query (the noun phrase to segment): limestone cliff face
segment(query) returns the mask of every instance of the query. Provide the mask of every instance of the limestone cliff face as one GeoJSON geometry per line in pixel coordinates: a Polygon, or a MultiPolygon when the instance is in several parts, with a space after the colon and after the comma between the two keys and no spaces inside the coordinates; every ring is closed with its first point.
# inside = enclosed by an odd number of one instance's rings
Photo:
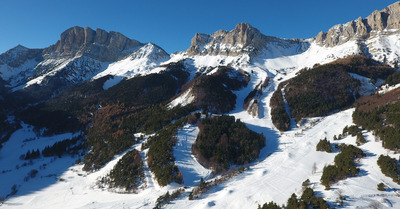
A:
{"type": "Polygon", "coordinates": [[[88,27],[83,28],[75,26],[62,33],[59,41],[55,44],[44,50],[45,57],[63,56],[64,57],[74,57],[83,55],[102,61],[115,61],[125,55],[127,55],[139,47],[143,46],[144,44],[126,37],[120,33],[111,31],[112,32],[107,32],[101,29],[93,30],[88,27]]]}
{"type": "Polygon", "coordinates": [[[315,41],[319,44],[324,46],[331,47],[342,44],[350,40],[365,39],[379,32],[388,33],[398,32],[394,30],[400,29],[400,2],[397,2],[380,11],[376,10],[366,18],[364,20],[360,17],[357,19],[344,24],[337,25],[328,30],[328,32],[321,32],[315,37],[315,41]]]}
{"type": "Polygon", "coordinates": [[[259,30],[246,23],[239,23],[233,30],[229,31],[220,30],[210,35],[197,33],[191,41],[191,45],[186,52],[190,55],[219,55],[236,56],[245,53],[255,56],[259,55],[267,50],[268,50],[269,46],[279,46],[283,48],[289,48],[293,46],[293,44],[298,44],[302,42],[301,40],[282,39],[263,35],[259,30]]]}

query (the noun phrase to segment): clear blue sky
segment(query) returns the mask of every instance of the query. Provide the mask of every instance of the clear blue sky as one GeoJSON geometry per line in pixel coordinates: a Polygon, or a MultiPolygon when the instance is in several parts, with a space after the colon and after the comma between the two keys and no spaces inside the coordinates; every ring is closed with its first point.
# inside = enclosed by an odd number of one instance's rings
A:
{"type": "Polygon", "coordinates": [[[108,1],[102,0],[0,0],[0,54],[19,44],[32,48],[44,48],[56,43],[62,32],[71,27],[77,25],[82,27],[88,26],[94,29],[101,28],[107,31],[118,31],[130,38],[143,42],[153,42],[165,49],[169,53],[186,50],[189,46],[191,39],[197,32],[210,34],[220,29],[232,30],[238,22],[246,22],[257,28],[265,35],[287,38],[311,38],[321,31],[326,31],[334,25],[354,20],[360,16],[364,18],[377,9],[380,10],[397,1],[394,0],[307,0],[303,1],[295,0],[248,0],[244,1],[228,0],[139,0],[112,0],[108,1]]]}

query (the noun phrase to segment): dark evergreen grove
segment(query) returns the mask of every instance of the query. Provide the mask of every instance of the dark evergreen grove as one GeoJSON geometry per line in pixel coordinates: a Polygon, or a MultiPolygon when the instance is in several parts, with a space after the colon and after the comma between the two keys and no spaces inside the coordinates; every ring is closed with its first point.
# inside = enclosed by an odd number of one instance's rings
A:
{"type": "Polygon", "coordinates": [[[290,121],[284,108],[284,104],[281,89],[284,88],[284,92],[293,118],[298,122],[305,117],[309,117],[324,116],[333,112],[333,111],[340,110],[351,107],[359,96],[358,90],[360,86],[360,81],[352,77],[349,73],[353,73],[370,78],[373,82],[378,79],[385,79],[396,71],[389,66],[381,64],[369,58],[359,55],[344,58],[324,65],[316,65],[310,69],[304,69],[299,72],[297,76],[281,84],[274,93],[271,99],[271,112],[273,123],[279,130],[283,131],[288,130],[288,125],[290,121]]]}
{"type": "Polygon", "coordinates": [[[175,159],[173,155],[173,148],[176,143],[176,139],[177,129],[182,127],[184,123],[187,123],[187,118],[183,118],[168,126],[161,130],[155,135],[149,138],[147,142],[143,144],[142,149],[149,148],[147,155],[148,159],[147,161],[150,169],[154,174],[158,183],[162,186],[165,186],[169,183],[173,181],[182,184],[183,182],[183,177],[177,166],[175,164],[175,159]]]}
{"type": "Polygon", "coordinates": [[[124,189],[129,192],[135,192],[140,184],[144,182],[143,162],[141,156],[137,150],[133,149],[125,154],[117,163],[110,172],[107,176],[102,178],[101,183],[107,184],[111,188],[119,187],[124,189]]]}
{"type": "Polygon", "coordinates": [[[192,91],[196,98],[194,103],[198,109],[202,109],[209,112],[214,113],[226,113],[230,111],[235,107],[236,101],[236,95],[231,91],[238,90],[248,84],[249,78],[247,74],[239,72],[231,68],[227,67],[219,67],[219,71],[211,75],[204,75],[195,79],[184,86],[192,86],[192,91]]]}
{"type": "Polygon", "coordinates": [[[321,140],[320,140],[316,147],[316,150],[319,151],[324,151],[329,153],[332,152],[332,147],[330,142],[325,138],[321,140]]]}
{"type": "Polygon", "coordinates": [[[352,145],[341,144],[337,147],[342,151],[335,157],[334,161],[335,165],[329,165],[324,167],[322,176],[321,177],[321,184],[325,186],[328,190],[332,184],[348,177],[352,177],[357,175],[361,171],[357,167],[355,161],[357,158],[361,158],[365,155],[362,150],[352,145]]]}
{"type": "Polygon", "coordinates": [[[393,181],[397,183],[398,184],[400,184],[400,174],[399,161],[394,158],[388,157],[390,156],[380,155],[377,162],[383,174],[393,179],[393,181]]]}
{"type": "Polygon", "coordinates": [[[308,187],[306,188],[305,188],[300,198],[299,198],[293,193],[289,199],[288,200],[286,205],[280,206],[273,202],[273,201],[266,203],[265,204],[261,206],[259,204],[258,209],[304,209],[308,208],[321,209],[326,209],[330,208],[327,202],[321,197],[316,196],[314,190],[308,187]]]}
{"type": "Polygon", "coordinates": [[[368,96],[364,97],[355,103],[356,109],[353,114],[353,121],[358,125],[369,131],[373,131],[376,138],[382,140],[382,147],[393,150],[398,150],[400,147],[400,119],[399,115],[400,109],[400,101],[398,101],[398,95],[400,92],[399,88],[397,89],[386,93],[382,95],[378,94],[368,96]]]}
{"type": "Polygon", "coordinates": [[[260,151],[265,145],[265,138],[263,134],[258,134],[248,129],[245,124],[231,116],[219,116],[211,118],[206,118],[198,123],[200,131],[195,143],[193,144],[192,151],[202,165],[212,168],[217,173],[228,169],[231,164],[242,165],[246,163],[254,161],[259,155],[260,151]]]}
{"type": "Polygon", "coordinates": [[[290,126],[290,120],[289,116],[286,111],[285,106],[285,105],[282,93],[280,89],[282,89],[285,83],[281,83],[278,87],[277,91],[274,92],[272,96],[270,101],[271,113],[271,118],[276,128],[281,131],[285,131],[289,130],[290,126]]]}

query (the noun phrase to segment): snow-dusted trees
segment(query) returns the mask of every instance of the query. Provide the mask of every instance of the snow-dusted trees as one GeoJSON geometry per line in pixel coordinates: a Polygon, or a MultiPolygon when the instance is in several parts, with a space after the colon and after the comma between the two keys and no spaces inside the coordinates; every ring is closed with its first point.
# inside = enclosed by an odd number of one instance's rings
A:
{"type": "Polygon", "coordinates": [[[361,158],[365,155],[362,150],[352,145],[342,144],[338,146],[341,151],[334,159],[335,164],[324,167],[322,176],[321,177],[321,184],[324,185],[328,190],[331,184],[336,182],[347,177],[355,176],[359,172],[359,168],[357,168],[355,162],[354,162],[356,158],[361,158]]]}
{"type": "Polygon", "coordinates": [[[388,157],[390,156],[381,155],[380,156],[378,159],[377,163],[381,169],[382,173],[389,177],[393,179],[393,181],[399,184],[400,184],[400,169],[398,163],[398,161],[394,158],[388,157]]]}
{"type": "Polygon", "coordinates": [[[329,141],[325,138],[321,140],[320,140],[316,147],[316,150],[319,151],[324,151],[330,153],[332,152],[332,147],[330,143],[330,141],[329,141]]]}
{"type": "Polygon", "coordinates": [[[138,151],[134,149],[130,151],[122,157],[110,172],[107,176],[102,178],[101,183],[105,183],[110,187],[119,187],[123,188],[127,191],[134,192],[137,188],[144,180],[143,164],[142,159],[138,151]]]}

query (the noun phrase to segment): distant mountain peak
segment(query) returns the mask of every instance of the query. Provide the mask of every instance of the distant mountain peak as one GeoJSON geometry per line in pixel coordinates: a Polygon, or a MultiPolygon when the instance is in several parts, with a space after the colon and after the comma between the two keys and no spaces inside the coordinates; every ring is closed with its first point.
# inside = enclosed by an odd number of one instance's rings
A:
{"type": "Polygon", "coordinates": [[[107,33],[105,30],[99,29],[94,30],[88,27],[83,27],[75,26],[68,29],[61,34],[60,39],[56,44],[46,49],[45,54],[58,56],[61,55],[65,57],[72,57],[85,55],[102,61],[114,61],[122,56],[127,55],[139,47],[144,45],[136,40],[130,39],[118,32],[111,31],[107,33]]]}
{"type": "Polygon", "coordinates": [[[8,51],[17,50],[27,50],[28,48],[22,45],[18,44],[18,45],[8,51]]]}
{"type": "Polygon", "coordinates": [[[295,54],[304,49],[300,40],[283,39],[264,35],[256,28],[247,23],[238,23],[232,31],[220,30],[210,35],[207,34],[197,33],[191,41],[191,45],[186,52],[190,55],[218,55],[237,56],[243,54],[248,54],[253,56],[257,56],[263,54],[267,57],[286,56],[295,54]]]}
{"type": "Polygon", "coordinates": [[[169,57],[169,54],[162,49],[162,48],[155,44],[151,42],[149,42],[139,49],[130,55],[130,57],[135,57],[139,58],[146,57],[152,58],[159,57],[169,57]]]}
{"type": "Polygon", "coordinates": [[[42,60],[41,59],[41,54],[42,50],[40,49],[30,49],[26,47],[21,45],[18,45],[13,48],[0,55],[0,65],[6,64],[7,65],[11,67],[18,67],[25,62],[30,59],[42,60]]]}
{"type": "Polygon", "coordinates": [[[238,33],[243,32],[245,33],[248,32],[246,33],[251,32],[258,32],[260,31],[249,24],[247,23],[240,23],[236,25],[234,31],[236,32],[240,32],[238,33]]]}
{"type": "Polygon", "coordinates": [[[220,30],[210,35],[198,33],[195,36],[192,40],[191,45],[187,51],[190,54],[210,54],[214,55],[219,54],[224,55],[235,56],[240,54],[244,52],[250,53],[265,46],[265,36],[257,29],[253,27],[247,23],[238,23],[234,29],[230,31],[220,30]]]}

